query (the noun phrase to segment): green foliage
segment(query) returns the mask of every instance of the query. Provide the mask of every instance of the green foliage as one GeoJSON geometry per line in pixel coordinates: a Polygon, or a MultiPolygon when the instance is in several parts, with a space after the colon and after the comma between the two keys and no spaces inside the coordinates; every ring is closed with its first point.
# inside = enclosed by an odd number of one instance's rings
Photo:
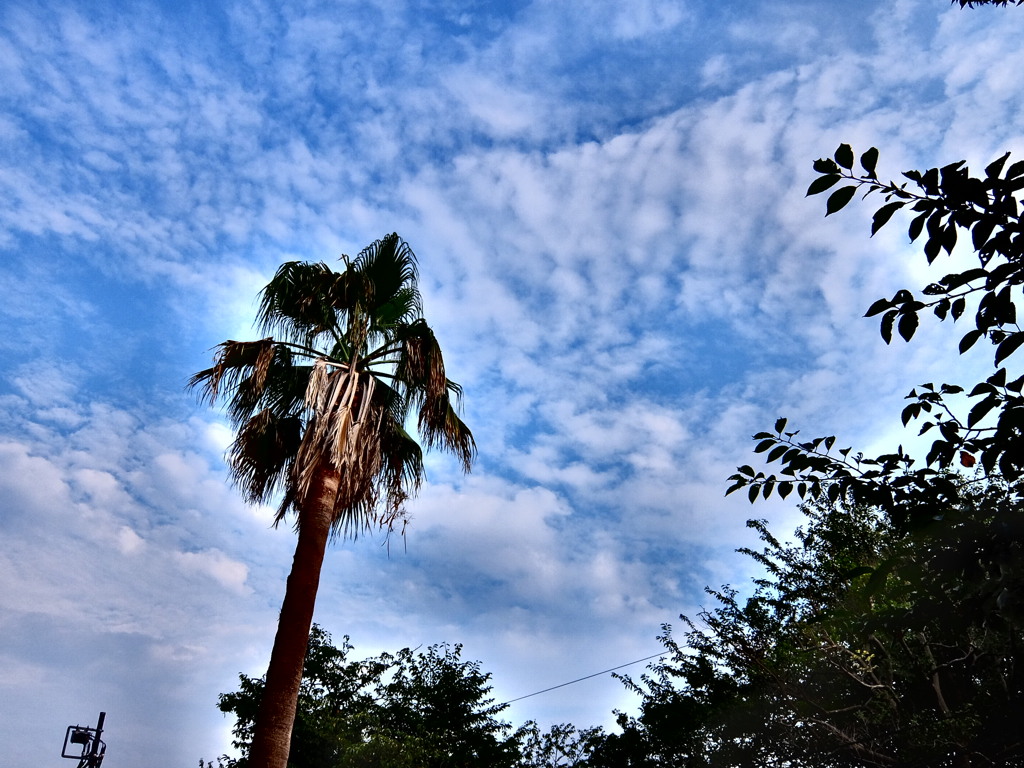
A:
{"type": "Polygon", "coordinates": [[[805,506],[808,524],[797,532],[795,545],[781,544],[760,521],[751,522],[765,544],[761,550],[745,550],[765,569],[753,596],[744,601],[734,589],[709,590],[718,606],[701,612],[678,643],[666,625],[662,639],[669,656],[637,681],[624,679],[643,699],[637,718],[620,717],[622,733],[609,736],[596,751],[591,766],[874,766],[1018,765],[1024,760],[1024,742],[1016,725],[1024,715],[1024,672],[1018,662],[1022,634],[1024,521],[1019,506],[1009,502],[1002,487],[961,485],[961,503],[940,533],[901,534],[879,509],[823,504],[805,506]]]}
{"type": "MultiPolygon", "coordinates": [[[[289,758],[289,768],[439,768],[453,766],[515,766],[519,757],[517,736],[509,736],[510,726],[496,717],[506,708],[489,698],[489,675],[480,671],[479,663],[461,660],[461,646],[434,645],[421,652],[409,649],[359,661],[349,661],[352,647],[346,637],[338,648],[331,644],[331,637],[315,624],[311,632],[289,758]]],[[[241,675],[239,691],[220,695],[219,709],[235,716],[233,744],[244,756],[230,768],[244,768],[265,681],[241,675]]]]}
{"type": "Polygon", "coordinates": [[[481,672],[479,662],[461,661],[462,645],[452,646],[432,646],[420,654],[406,648],[387,660],[391,661],[390,680],[376,687],[377,707],[374,714],[375,722],[368,732],[373,737],[387,737],[397,741],[410,741],[418,746],[421,754],[417,766],[512,766],[518,758],[516,738],[505,735],[510,727],[496,718],[508,705],[493,703],[493,699],[485,697],[491,689],[488,681],[491,675],[481,672]]]}
{"type": "Polygon", "coordinates": [[[591,765],[591,757],[606,736],[600,727],[578,729],[575,725],[565,723],[553,725],[547,732],[541,732],[535,721],[529,721],[517,733],[522,753],[521,768],[574,768],[591,765]]]}

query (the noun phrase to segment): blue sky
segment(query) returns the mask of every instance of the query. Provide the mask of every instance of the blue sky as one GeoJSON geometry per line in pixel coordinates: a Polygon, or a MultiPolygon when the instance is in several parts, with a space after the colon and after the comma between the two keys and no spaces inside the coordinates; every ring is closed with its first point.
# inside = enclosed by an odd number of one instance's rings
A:
{"type": "MultiPolygon", "coordinates": [[[[965,158],[976,169],[1005,150],[1024,150],[1021,35],[1024,15],[1012,9],[958,10],[942,0],[725,2],[701,0],[438,2],[34,3],[8,0],[0,12],[0,479],[0,721],[10,765],[56,764],[65,726],[108,712],[109,767],[194,765],[227,749],[229,724],[215,708],[216,696],[265,669],[293,544],[290,530],[269,528],[271,510],[245,506],[227,482],[222,456],[231,435],[219,413],[199,407],[182,388],[223,338],[250,338],[255,295],[283,260],[333,260],[395,230],[418,252],[426,311],[445,349],[450,375],[465,386],[465,417],[480,442],[479,463],[467,478],[445,456],[432,457],[405,544],[369,537],[331,548],[316,617],[334,636],[349,634],[359,655],[448,640],[493,673],[497,699],[510,699],[657,652],[659,626],[706,603],[703,585],[746,584],[751,565],[733,551],[752,542],[744,520],[768,516],[782,533],[796,521],[791,504],[749,505],[723,493],[734,466],[751,462],[749,436],[784,414],[806,434],[832,434],[867,451],[912,440],[894,427],[910,386],[988,364],[986,350],[958,359],[950,330],[926,322],[914,345],[886,347],[862,312],[876,298],[925,280],[926,270],[897,225],[869,240],[870,205],[824,220],[822,198],[804,198],[812,161],[845,142],[881,148],[881,175],[965,158]]],[[[518,702],[506,713],[512,722],[607,724],[634,700],[606,676],[518,702]]]]}

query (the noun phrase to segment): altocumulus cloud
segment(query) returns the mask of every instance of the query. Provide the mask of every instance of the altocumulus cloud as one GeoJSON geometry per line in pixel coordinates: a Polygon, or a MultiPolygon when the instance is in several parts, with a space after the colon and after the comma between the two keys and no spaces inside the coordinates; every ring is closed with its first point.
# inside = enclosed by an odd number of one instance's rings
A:
{"type": "MultiPolygon", "coordinates": [[[[1024,16],[1011,10],[958,11],[942,1],[728,3],[663,1],[560,3],[210,3],[184,10],[160,2],[128,10],[71,2],[54,9],[16,0],[0,9],[0,271],[0,536],[2,699],[12,765],[55,760],[64,726],[109,711],[109,766],[187,765],[225,750],[227,726],[215,708],[216,695],[264,669],[293,543],[288,528],[270,529],[271,509],[246,507],[227,483],[222,454],[231,438],[222,417],[189,401],[181,386],[221,339],[250,337],[255,294],[285,258],[334,260],[396,230],[420,253],[425,302],[482,449],[478,466],[467,479],[444,457],[432,457],[405,544],[371,535],[330,552],[316,618],[364,654],[439,641],[459,642],[493,674],[498,700],[509,699],[655,652],[658,625],[698,606],[704,584],[745,583],[750,567],[731,550],[749,542],[744,500],[722,498],[727,474],[748,460],[748,436],[784,413],[807,433],[837,433],[845,443],[888,446],[907,437],[891,430],[909,386],[941,375],[956,352],[947,329],[924,325],[914,346],[886,348],[862,314],[869,302],[924,274],[898,225],[868,241],[869,208],[822,220],[822,201],[804,198],[811,161],[843,141],[882,148],[882,174],[965,158],[974,166],[1021,145],[1022,89],[1014,73],[1024,16]]],[[[603,677],[514,704],[510,718],[597,724],[633,702],[619,684],[603,677]]],[[[793,507],[776,503],[756,510],[785,528],[793,507]]]]}

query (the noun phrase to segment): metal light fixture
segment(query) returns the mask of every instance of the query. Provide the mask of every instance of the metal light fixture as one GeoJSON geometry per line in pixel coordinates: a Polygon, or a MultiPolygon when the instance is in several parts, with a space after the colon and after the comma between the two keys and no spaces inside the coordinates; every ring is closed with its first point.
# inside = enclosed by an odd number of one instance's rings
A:
{"type": "Polygon", "coordinates": [[[93,728],[78,725],[68,726],[65,736],[61,757],[80,760],[77,768],[99,768],[101,764],[105,753],[106,745],[101,739],[106,712],[100,712],[97,725],[93,728]],[[77,754],[69,754],[69,748],[73,751],[76,745],[81,745],[81,752],[77,754]]]}

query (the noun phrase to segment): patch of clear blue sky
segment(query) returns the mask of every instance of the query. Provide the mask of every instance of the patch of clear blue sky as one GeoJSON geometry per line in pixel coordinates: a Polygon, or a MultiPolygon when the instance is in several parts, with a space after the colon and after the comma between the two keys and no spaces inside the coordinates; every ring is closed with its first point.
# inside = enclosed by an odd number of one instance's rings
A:
{"type": "Polygon", "coordinates": [[[182,359],[191,352],[182,347],[180,328],[171,333],[171,324],[178,321],[169,306],[167,288],[161,281],[125,280],[119,270],[103,263],[115,260],[102,243],[77,241],[51,235],[41,237],[22,235],[8,252],[5,267],[13,274],[36,274],[41,276],[30,284],[45,295],[20,296],[18,301],[38,307],[39,316],[19,311],[5,318],[5,338],[0,346],[0,370],[14,371],[29,355],[56,362],[73,361],[80,377],[77,384],[88,390],[93,384],[109,392],[113,400],[145,398],[149,392],[166,388],[169,382],[186,383],[182,359]],[[39,333],[38,323],[47,323],[47,332],[39,333]]]}

